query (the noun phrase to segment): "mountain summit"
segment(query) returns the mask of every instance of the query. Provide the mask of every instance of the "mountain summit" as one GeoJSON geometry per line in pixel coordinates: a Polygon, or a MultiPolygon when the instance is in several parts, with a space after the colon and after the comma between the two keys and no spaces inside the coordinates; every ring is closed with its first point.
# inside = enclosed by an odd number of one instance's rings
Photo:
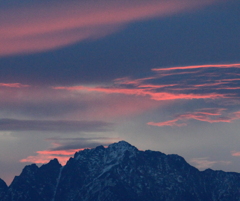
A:
{"type": "Polygon", "coordinates": [[[69,159],[65,166],[61,166],[57,159],[52,160],[47,164],[38,167],[34,164],[26,166],[20,175],[15,177],[9,188],[0,178],[0,200],[3,201],[148,201],[240,201],[240,173],[230,173],[208,169],[204,171],[200,171],[190,165],[181,157],[177,155],[168,155],[155,151],[140,151],[135,147],[124,141],[112,144],[107,147],[99,146],[93,149],[88,149],[75,153],[74,157],[69,159]]]}

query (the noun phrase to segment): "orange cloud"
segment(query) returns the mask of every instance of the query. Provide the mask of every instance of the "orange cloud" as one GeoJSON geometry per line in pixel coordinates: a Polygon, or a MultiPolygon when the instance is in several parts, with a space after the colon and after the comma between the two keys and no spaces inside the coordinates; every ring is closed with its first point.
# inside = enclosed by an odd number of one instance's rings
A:
{"type": "Polygon", "coordinates": [[[58,157],[50,155],[38,155],[36,156],[29,156],[25,159],[20,160],[20,162],[33,163],[39,164],[43,164],[47,163],[51,160],[55,158],[57,158],[59,162],[63,165],[65,165],[67,161],[68,161],[70,157],[64,156],[59,157],[58,155],[58,157]]]}
{"type": "Polygon", "coordinates": [[[34,163],[41,164],[47,163],[51,160],[55,158],[57,158],[59,162],[63,165],[67,164],[66,163],[69,159],[71,157],[77,152],[82,150],[84,149],[72,149],[68,150],[47,150],[39,151],[35,152],[39,155],[33,156],[28,156],[27,158],[23,159],[20,160],[20,162],[34,163]]]}
{"type": "Polygon", "coordinates": [[[70,156],[79,151],[84,150],[82,149],[71,149],[69,150],[51,150],[37,151],[36,153],[40,154],[41,155],[57,155],[70,156]]]}
{"type": "Polygon", "coordinates": [[[93,39],[107,35],[117,30],[127,23],[146,19],[156,17],[171,15],[176,13],[194,9],[202,6],[207,5],[220,0],[204,0],[200,1],[184,0],[170,0],[166,1],[162,0],[139,0],[127,1],[123,0],[119,1],[101,0],[103,1],[81,1],[56,2],[40,3],[26,7],[18,8],[1,8],[0,23],[1,24],[0,31],[0,55],[6,55],[23,53],[36,52],[57,48],[87,39],[93,39]]]}

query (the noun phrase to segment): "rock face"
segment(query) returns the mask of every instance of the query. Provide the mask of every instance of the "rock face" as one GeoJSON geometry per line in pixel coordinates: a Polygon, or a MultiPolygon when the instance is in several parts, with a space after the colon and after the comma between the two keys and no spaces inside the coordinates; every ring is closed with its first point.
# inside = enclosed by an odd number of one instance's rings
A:
{"type": "Polygon", "coordinates": [[[9,187],[0,179],[0,200],[5,201],[106,201],[144,201],[148,200],[155,201],[240,201],[240,173],[228,173],[221,171],[215,171],[208,169],[204,171],[200,171],[190,165],[181,157],[177,155],[166,155],[160,152],[150,151],[141,151],[124,141],[112,144],[107,149],[100,145],[94,149],[86,149],[75,154],[74,158],[70,158],[66,165],[62,167],[56,159],[53,160],[39,168],[35,165],[26,166],[20,175],[14,179],[12,183],[9,187]]]}
{"type": "Polygon", "coordinates": [[[6,194],[8,190],[8,188],[5,182],[1,179],[0,180],[0,201],[2,197],[3,198],[6,194]]]}
{"type": "Polygon", "coordinates": [[[25,167],[20,175],[21,176],[16,176],[10,186],[5,196],[1,199],[0,200],[23,201],[50,201],[53,197],[56,186],[57,181],[56,178],[58,177],[60,170],[61,166],[57,160],[58,159],[54,159],[47,164],[42,166],[39,168],[34,164],[25,167]]]}

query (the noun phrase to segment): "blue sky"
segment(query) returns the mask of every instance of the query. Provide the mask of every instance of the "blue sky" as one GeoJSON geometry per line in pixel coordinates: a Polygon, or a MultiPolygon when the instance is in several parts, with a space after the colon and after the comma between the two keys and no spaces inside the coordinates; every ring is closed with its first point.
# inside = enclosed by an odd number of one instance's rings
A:
{"type": "Polygon", "coordinates": [[[63,163],[78,150],[94,147],[101,144],[106,146],[114,141],[125,140],[142,150],[151,149],[170,154],[174,153],[182,156],[191,164],[201,170],[208,168],[239,172],[240,140],[239,134],[240,104],[240,37],[240,3],[236,0],[225,1],[215,0],[194,1],[190,0],[136,0],[130,2],[123,0],[113,2],[108,0],[94,1],[73,0],[67,1],[31,1],[5,0],[0,2],[0,139],[0,177],[10,183],[13,177],[19,174],[24,166],[31,163],[42,164],[56,157],[63,163]]]}

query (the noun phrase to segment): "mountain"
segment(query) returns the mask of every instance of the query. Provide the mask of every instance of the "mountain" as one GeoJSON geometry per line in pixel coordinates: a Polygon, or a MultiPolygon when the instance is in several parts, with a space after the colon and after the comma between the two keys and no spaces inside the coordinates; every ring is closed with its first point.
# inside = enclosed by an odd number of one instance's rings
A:
{"type": "Polygon", "coordinates": [[[181,157],[177,155],[167,155],[163,153],[149,150],[145,151],[140,151],[135,147],[124,141],[121,141],[110,145],[106,148],[99,146],[93,149],[88,149],[75,153],[74,157],[69,159],[65,166],[61,166],[56,159],[52,160],[47,164],[38,167],[34,164],[26,166],[20,175],[15,177],[11,184],[8,188],[4,181],[0,180],[0,200],[3,201],[149,201],[240,201],[240,173],[232,173],[208,169],[204,171],[200,171],[190,165],[181,157]]]}

